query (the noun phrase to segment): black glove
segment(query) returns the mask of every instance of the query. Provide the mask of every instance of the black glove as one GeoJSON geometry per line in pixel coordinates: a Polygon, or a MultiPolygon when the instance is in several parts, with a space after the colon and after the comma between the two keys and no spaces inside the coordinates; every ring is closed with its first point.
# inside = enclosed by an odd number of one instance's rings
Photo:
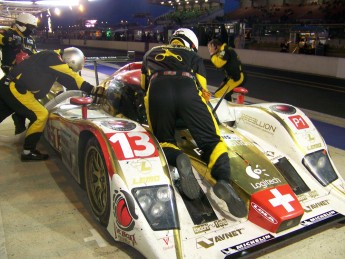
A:
{"type": "Polygon", "coordinates": [[[90,94],[91,96],[95,96],[94,97],[93,103],[97,104],[101,104],[104,97],[105,88],[100,86],[96,86],[98,87],[94,87],[90,94]]]}
{"type": "Polygon", "coordinates": [[[17,47],[22,45],[22,41],[21,38],[15,37],[17,38],[13,38],[12,36],[5,35],[7,36],[4,36],[3,41],[5,45],[8,45],[13,47],[17,47]]]}

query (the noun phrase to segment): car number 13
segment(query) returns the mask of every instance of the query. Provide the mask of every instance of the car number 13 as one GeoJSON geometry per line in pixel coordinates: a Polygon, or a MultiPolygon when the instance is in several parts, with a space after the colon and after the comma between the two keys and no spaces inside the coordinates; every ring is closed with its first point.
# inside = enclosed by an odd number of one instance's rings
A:
{"type": "Polygon", "coordinates": [[[120,132],[122,133],[117,133],[111,136],[109,139],[115,145],[115,149],[114,149],[118,159],[121,160],[135,158],[151,157],[158,156],[158,152],[149,135],[145,132],[120,132]]]}

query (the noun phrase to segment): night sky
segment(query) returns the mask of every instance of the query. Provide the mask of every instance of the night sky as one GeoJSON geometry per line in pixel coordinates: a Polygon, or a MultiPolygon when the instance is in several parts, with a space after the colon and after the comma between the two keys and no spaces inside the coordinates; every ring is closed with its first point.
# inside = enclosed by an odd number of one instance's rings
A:
{"type": "Polygon", "coordinates": [[[134,22],[142,24],[145,24],[146,20],[145,19],[133,18],[133,15],[137,13],[150,13],[154,17],[156,17],[171,10],[171,8],[155,5],[150,4],[145,0],[100,0],[93,2],[88,2],[85,6],[85,11],[82,15],[78,10],[71,10],[68,8],[63,8],[60,17],[58,18],[52,13],[52,20],[55,25],[73,25],[77,20],[84,19],[98,19],[99,21],[108,22],[109,25],[119,24],[121,20],[125,20],[129,22],[134,22]]]}
{"type": "MultiPolygon", "coordinates": [[[[63,25],[61,26],[75,25],[78,20],[91,19],[96,19],[100,22],[106,22],[110,25],[114,25],[118,24],[123,20],[136,23],[143,25],[146,25],[146,20],[142,18],[134,18],[133,15],[139,13],[148,13],[155,17],[168,12],[174,9],[171,7],[149,4],[147,0],[94,0],[90,2],[85,2],[88,0],[81,0],[84,2],[85,10],[83,14],[75,7],[71,11],[69,7],[60,8],[63,9],[59,18],[53,12],[53,7],[52,10],[52,19],[54,26],[63,25]]],[[[239,1],[231,0],[225,0],[224,10],[228,12],[239,7],[239,1]]]]}

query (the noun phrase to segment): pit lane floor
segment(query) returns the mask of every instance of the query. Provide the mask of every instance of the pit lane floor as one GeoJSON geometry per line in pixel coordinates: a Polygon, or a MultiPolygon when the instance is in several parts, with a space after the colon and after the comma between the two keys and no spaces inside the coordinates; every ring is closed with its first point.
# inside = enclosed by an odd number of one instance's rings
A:
{"type": "MultiPolygon", "coordinates": [[[[56,153],[48,147],[43,139],[39,144],[39,149],[48,152],[51,156],[49,160],[43,162],[25,163],[20,162],[21,141],[13,142],[13,123],[9,117],[0,126],[0,136],[10,136],[0,141],[0,259],[15,258],[120,258],[143,258],[137,252],[128,246],[114,241],[92,216],[85,193],[65,169],[56,153]]],[[[274,251],[263,251],[258,257],[263,259],[274,258],[344,258],[345,252],[344,242],[345,238],[345,228],[343,224],[337,224],[330,228],[294,243],[289,244],[274,251]]],[[[330,146],[330,153],[340,173],[345,179],[345,171],[344,150],[330,146]]],[[[323,121],[326,116],[329,125],[345,125],[343,119],[341,119],[310,111],[315,119],[319,116],[323,121]]],[[[92,84],[94,79],[92,72],[85,70],[81,75],[92,84]]],[[[253,102],[260,101],[247,97],[247,101],[253,102]]],[[[104,75],[100,75],[102,81],[104,75]]]]}

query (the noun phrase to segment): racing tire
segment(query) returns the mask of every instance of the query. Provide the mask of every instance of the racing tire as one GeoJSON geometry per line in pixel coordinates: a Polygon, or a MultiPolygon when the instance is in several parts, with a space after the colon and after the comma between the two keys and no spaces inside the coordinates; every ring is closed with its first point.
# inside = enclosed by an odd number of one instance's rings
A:
{"type": "Polygon", "coordinates": [[[86,146],[86,150],[84,162],[84,170],[85,184],[89,202],[94,215],[101,224],[106,227],[108,225],[110,213],[110,192],[108,172],[103,154],[97,139],[93,137],[88,142],[86,146]]]}

